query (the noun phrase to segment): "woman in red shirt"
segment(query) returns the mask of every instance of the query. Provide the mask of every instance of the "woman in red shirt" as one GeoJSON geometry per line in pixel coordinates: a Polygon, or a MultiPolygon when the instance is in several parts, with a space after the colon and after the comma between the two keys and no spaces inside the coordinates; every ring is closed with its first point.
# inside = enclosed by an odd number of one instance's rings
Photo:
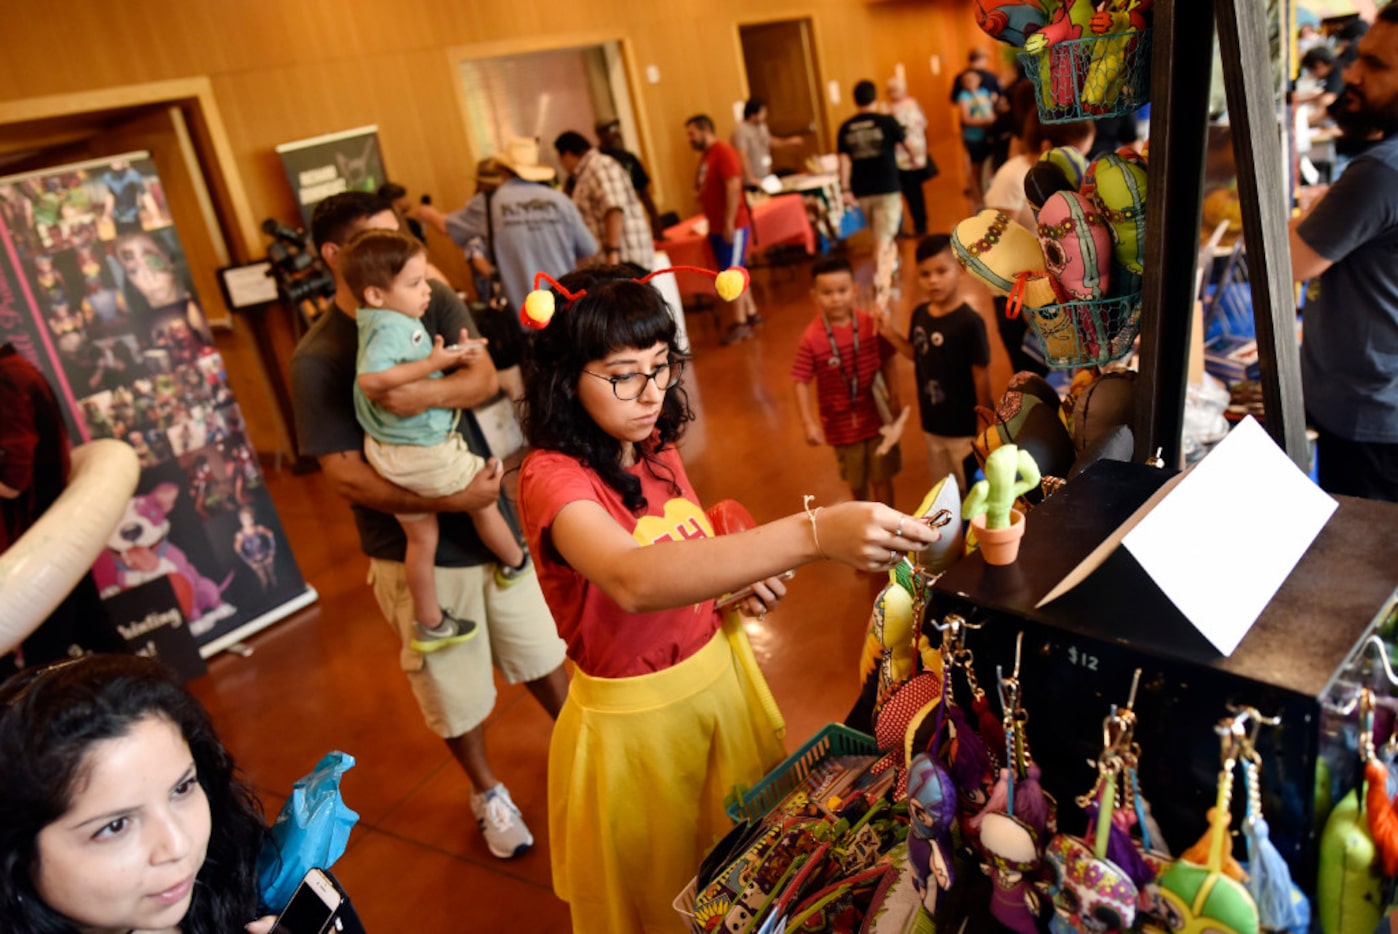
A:
{"type": "Polygon", "coordinates": [[[757,581],[743,611],[761,616],[786,593],[777,574],[825,557],[868,571],[886,571],[903,552],[925,548],[938,534],[886,505],[851,502],[793,515],[739,534],[716,537],[673,445],[692,416],[680,379],[686,359],[677,346],[675,323],[658,292],[619,269],[593,269],[564,278],[554,320],[534,337],[524,429],[533,450],[523,462],[519,488],[522,521],[544,594],[577,669],[552,737],[549,761],[549,827],[555,893],[570,903],[574,931],[618,933],[675,929],[674,898],[692,877],[704,852],[729,826],[721,799],[737,783],[752,785],[783,757],[782,743],[760,701],[761,673],[742,664],[725,636],[713,598],[757,581]]]}

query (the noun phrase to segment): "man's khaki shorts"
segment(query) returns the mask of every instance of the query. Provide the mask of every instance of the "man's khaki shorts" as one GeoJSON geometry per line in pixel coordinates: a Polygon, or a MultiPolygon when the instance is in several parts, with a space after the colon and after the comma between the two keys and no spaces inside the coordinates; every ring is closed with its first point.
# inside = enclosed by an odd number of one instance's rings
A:
{"type": "Polygon", "coordinates": [[[489,563],[472,567],[436,569],[435,580],[440,604],[460,618],[474,620],[479,628],[475,639],[424,656],[409,647],[415,632],[413,605],[401,562],[370,559],[369,582],[382,613],[401,639],[400,662],[430,730],[445,739],[459,736],[482,724],[494,708],[496,693],[492,667],[499,670],[507,682],[512,684],[538,680],[564,663],[565,646],[544,601],[536,576],[532,573],[505,589],[495,583],[495,564],[489,563]]]}

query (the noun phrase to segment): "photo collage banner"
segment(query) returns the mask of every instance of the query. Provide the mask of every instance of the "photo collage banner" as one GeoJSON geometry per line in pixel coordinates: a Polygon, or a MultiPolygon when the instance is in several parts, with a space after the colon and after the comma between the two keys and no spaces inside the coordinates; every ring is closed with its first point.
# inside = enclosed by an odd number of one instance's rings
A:
{"type": "Polygon", "coordinates": [[[144,152],[0,179],[0,343],[9,342],[46,375],[65,409],[73,444],[106,437],[126,441],[138,454],[142,468],[140,486],[92,571],[104,599],[165,577],[171,587],[150,589],[153,594],[173,592],[196,640],[202,647],[302,596],[307,590],[276,513],[200,301],[191,285],[185,255],[152,160],[144,152]]]}

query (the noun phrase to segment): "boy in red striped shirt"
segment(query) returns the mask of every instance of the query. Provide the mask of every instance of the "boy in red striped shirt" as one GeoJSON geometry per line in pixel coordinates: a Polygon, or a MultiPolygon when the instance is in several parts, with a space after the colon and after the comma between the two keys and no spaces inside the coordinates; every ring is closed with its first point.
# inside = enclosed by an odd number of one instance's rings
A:
{"type": "Polygon", "coordinates": [[[828,443],[834,447],[842,477],[857,500],[873,500],[893,505],[892,478],[901,470],[901,456],[897,445],[881,456],[878,452],[883,422],[874,394],[875,378],[882,372],[890,412],[901,411],[893,370],[894,347],[881,336],[874,316],[854,307],[855,283],[850,263],[841,257],[832,257],[817,262],[813,269],[812,297],[818,313],[801,338],[791,372],[807,443],[816,446],[828,443]],[[810,384],[815,381],[820,422],[812,414],[810,384]]]}

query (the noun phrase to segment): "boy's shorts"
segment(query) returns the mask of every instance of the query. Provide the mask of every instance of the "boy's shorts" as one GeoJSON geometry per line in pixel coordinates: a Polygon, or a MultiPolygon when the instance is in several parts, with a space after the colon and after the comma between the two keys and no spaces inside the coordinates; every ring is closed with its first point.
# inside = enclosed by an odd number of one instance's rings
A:
{"type": "Polygon", "coordinates": [[[865,489],[871,482],[884,483],[889,481],[901,471],[901,451],[897,444],[886,454],[880,457],[875,453],[883,439],[883,435],[876,435],[869,439],[851,444],[833,446],[842,479],[853,489],[865,489]]]}
{"type": "Polygon", "coordinates": [[[712,232],[707,236],[719,271],[738,266],[745,266],[750,231],[747,227],[735,229],[734,237],[732,243],[726,242],[721,234],[712,232]]]}
{"type": "Polygon", "coordinates": [[[859,206],[874,237],[879,240],[892,240],[900,229],[902,220],[902,192],[893,193],[867,196],[858,198],[859,206]]]}
{"type": "MultiPolygon", "coordinates": [[[[485,465],[485,459],[470,451],[462,435],[452,432],[444,443],[428,446],[385,444],[369,436],[365,437],[365,458],[380,476],[423,497],[436,498],[451,495],[464,489],[485,465]]],[[[401,521],[409,522],[423,519],[429,513],[415,513],[395,516],[401,521]]]]}
{"type": "Polygon", "coordinates": [[[425,656],[412,649],[409,642],[417,637],[412,596],[408,589],[404,568],[400,562],[371,559],[368,579],[381,612],[400,638],[400,662],[429,729],[444,739],[456,738],[482,724],[494,708],[497,693],[491,667],[499,670],[507,683],[516,684],[543,678],[563,663],[566,650],[539,589],[537,576],[531,574],[502,589],[495,581],[495,563],[456,568],[436,568],[434,577],[440,604],[460,618],[474,620],[479,628],[474,639],[425,656]]]}

